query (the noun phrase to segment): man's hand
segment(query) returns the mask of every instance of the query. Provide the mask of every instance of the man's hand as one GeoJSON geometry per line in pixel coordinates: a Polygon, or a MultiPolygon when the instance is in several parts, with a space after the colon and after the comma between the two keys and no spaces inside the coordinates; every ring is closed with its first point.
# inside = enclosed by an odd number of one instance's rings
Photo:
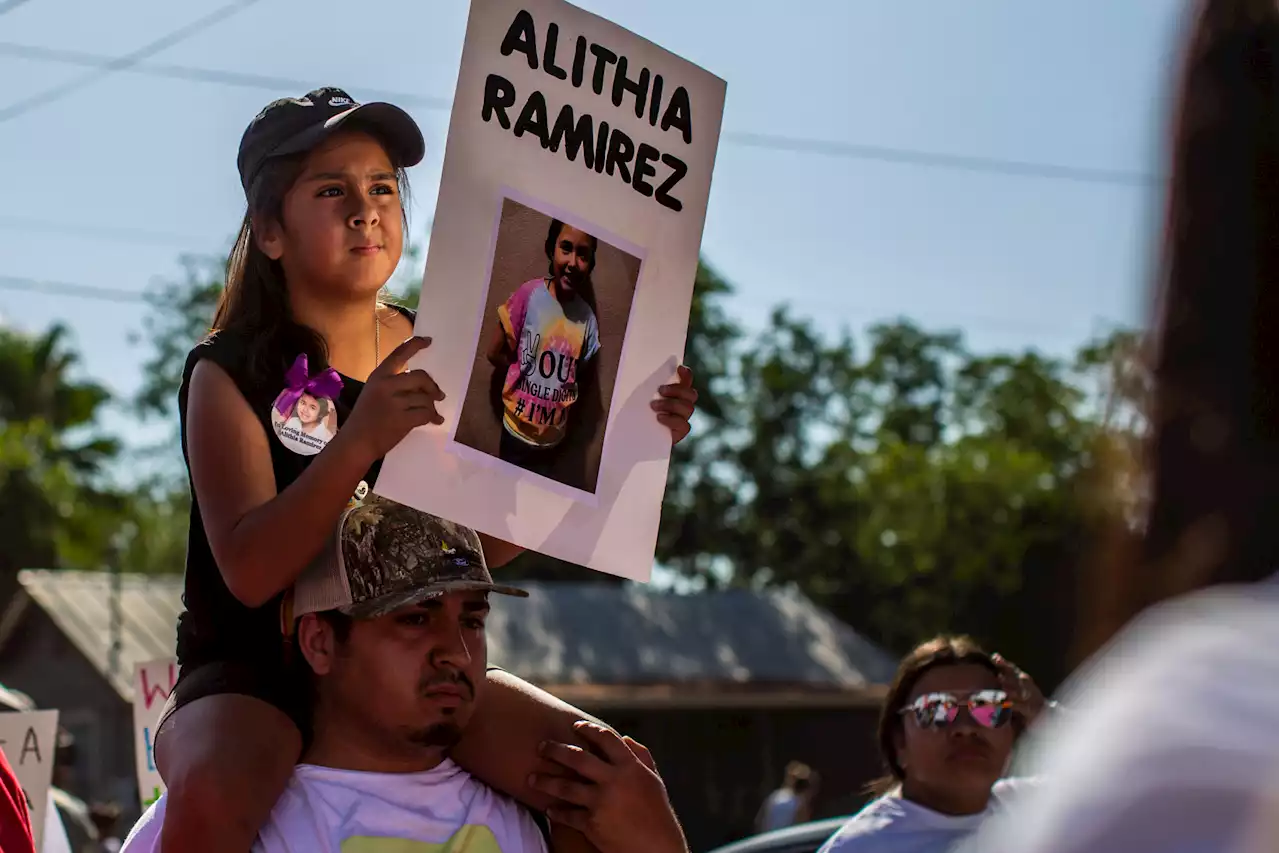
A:
{"type": "Polygon", "coordinates": [[[645,747],[628,737],[620,737],[609,728],[581,720],[574,729],[589,744],[590,750],[564,743],[548,742],[542,745],[542,756],[576,773],[577,779],[536,774],[530,778],[530,786],[562,802],[546,811],[549,819],[578,830],[602,853],[688,853],[687,844],[651,755],[645,747]]]}

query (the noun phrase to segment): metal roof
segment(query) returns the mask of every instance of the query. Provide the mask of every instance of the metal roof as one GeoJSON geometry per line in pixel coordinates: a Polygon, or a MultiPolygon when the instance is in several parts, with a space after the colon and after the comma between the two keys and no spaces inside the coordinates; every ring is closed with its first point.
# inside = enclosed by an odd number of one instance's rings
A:
{"type": "MultiPolygon", "coordinates": [[[[773,685],[824,690],[861,690],[889,682],[896,664],[888,654],[796,592],[735,589],[688,594],[655,591],[640,585],[533,582],[522,585],[531,592],[528,600],[494,596],[488,631],[490,661],[532,682],[545,685],[773,685]]],[[[132,699],[131,674],[136,663],[168,657],[174,653],[176,621],[181,608],[181,576],[120,575],[122,624],[118,673],[109,673],[111,574],[104,572],[30,570],[20,573],[21,586],[128,702],[132,699]]]]}

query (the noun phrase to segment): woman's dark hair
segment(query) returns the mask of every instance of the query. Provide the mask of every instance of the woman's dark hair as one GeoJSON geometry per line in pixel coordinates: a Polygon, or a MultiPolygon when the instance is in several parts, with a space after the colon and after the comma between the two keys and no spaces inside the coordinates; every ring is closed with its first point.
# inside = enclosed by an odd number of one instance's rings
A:
{"type": "MultiPolygon", "coordinates": [[[[212,323],[211,332],[233,334],[242,339],[247,349],[248,372],[253,381],[270,381],[300,353],[306,353],[311,371],[328,365],[328,355],[324,340],[318,332],[296,321],[292,315],[282,266],[263,253],[255,238],[252,224],[274,221],[285,227],[283,208],[285,197],[301,174],[307,153],[271,158],[263,166],[247,190],[247,209],[226,265],[226,281],[212,323]]],[[[397,165],[395,169],[406,230],[408,225],[409,187],[405,170],[397,165]]]]}
{"type": "Polygon", "coordinates": [[[1082,625],[1080,655],[1094,652],[1134,615],[1156,602],[1210,585],[1261,580],[1277,571],[1277,538],[1271,524],[1277,513],[1277,9],[1275,0],[1209,0],[1201,5],[1189,41],[1175,106],[1166,215],[1157,287],[1157,335],[1150,355],[1154,384],[1146,465],[1149,475],[1149,502],[1144,526],[1134,534],[1119,530],[1086,598],[1095,604],[1082,625]]]}
{"type": "MultiPolygon", "coordinates": [[[[880,797],[904,780],[904,771],[897,757],[896,737],[903,727],[904,717],[901,711],[909,701],[917,683],[928,672],[938,667],[970,664],[984,667],[999,677],[1000,670],[989,654],[968,636],[938,636],[918,646],[903,658],[891,683],[882,707],[877,728],[877,743],[888,774],[867,786],[870,793],[880,797]]],[[[1013,723],[1017,732],[1021,731],[1022,723],[1016,716],[1013,723]]]]}

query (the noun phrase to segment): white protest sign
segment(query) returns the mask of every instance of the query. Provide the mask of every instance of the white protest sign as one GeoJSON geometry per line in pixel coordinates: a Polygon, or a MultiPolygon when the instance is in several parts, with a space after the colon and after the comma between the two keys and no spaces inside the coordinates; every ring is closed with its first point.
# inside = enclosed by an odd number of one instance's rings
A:
{"type": "Polygon", "coordinates": [[[164,790],[164,785],[154,763],[153,743],[156,725],[163,707],[176,683],[178,667],[175,659],[164,659],[137,664],[135,670],[134,685],[133,713],[135,736],[135,752],[138,786],[143,808],[155,802],[164,790]]]}
{"type": "Polygon", "coordinates": [[[609,573],[647,582],[650,577],[672,438],[651,407],[661,385],[674,381],[683,351],[726,89],[724,80],[608,21],[559,0],[484,0],[471,6],[415,331],[433,341],[410,365],[428,371],[446,395],[437,405],[446,425],[416,429],[389,454],[373,491],[501,539],[609,573]]]}
{"type": "Polygon", "coordinates": [[[37,850],[41,850],[46,827],[46,817],[51,801],[49,793],[55,761],[58,710],[41,710],[25,712],[0,712],[0,748],[14,771],[18,782],[27,798],[30,809],[30,821],[37,850]]]}

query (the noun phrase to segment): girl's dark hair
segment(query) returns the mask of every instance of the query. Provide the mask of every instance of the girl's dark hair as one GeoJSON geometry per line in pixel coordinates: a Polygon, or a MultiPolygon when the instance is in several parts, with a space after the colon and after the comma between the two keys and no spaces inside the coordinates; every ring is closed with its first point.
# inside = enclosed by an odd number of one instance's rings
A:
{"type": "MultiPolygon", "coordinates": [[[[877,743],[888,774],[868,785],[868,792],[880,797],[904,780],[904,771],[897,757],[896,737],[904,725],[904,716],[901,711],[911,697],[917,683],[928,672],[938,667],[969,664],[982,666],[998,676],[1001,671],[989,655],[973,640],[966,636],[937,636],[919,645],[903,658],[891,683],[882,707],[877,728],[877,743]]],[[[1013,723],[1017,732],[1021,731],[1022,723],[1016,716],[1013,723]]]]}
{"type": "MultiPolygon", "coordinates": [[[[285,197],[301,174],[307,153],[268,159],[247,190],[247,209],[226,265],[226,280],[211,326],[211,332],[232,334],[243,341],[247,351],[247,370],[252,381],[270,381],[300,353],[306,353],[311,371],[328,365],[328,354],[324,340],[318,332],[296,321],[293,317],[282,267],[263,253],[254,236],[253,223],[278,222],[284,228],[283,208],[285,197]]],[[[406,232],[408,224],[409,190],[406,171],[397,165],[396,172],[406,232]]]]}
{"type": "Polygon", "coordinates": [[[1157,336],[1150,354],[1154,384],[1147,455],[1150,496],[1143,529],[1133,534],[1120,531],[1086,598],[1095,604],[1082,626],[1080,656],[1094,652],[1134,615],[1158,601],[1214,584],[1257,581],[1277,572],[1276,528],[1269,527],[1277,512],[1277,9],[1275,0],[1209,0],[1201,5],[1190,37],[1175,106],[1168,195],[1157,290],[1157,336]]]}
{"type": "MultiPolygon", "coordinates": [[[[544,246],[545,254],[549,261],[553,260],[554,253],[559,236],[565,224],[562,220],[552,219],[550,223],[544,246]]],[[[593,235],[587,234],[591,247],[592,256],[590,270],[594,270],[598,246],[598,239],[593,235]]]]}
{"type": "MultiPolygon", "coordinates": [[[[584,300],[593,313],[598,316],[597,303],[593,285],[590,275],[594,270],[597,262],[598,240],[594,235],[587,234],[591,247],[591,265],[581,287],[578,295],[584,300]]],[[[557,219],[552,219],[549,226],[544,246],[544,251],[549,262],[550,272],[554,275],[553,260],[555,247],[565,223],[557,219]]]]}

